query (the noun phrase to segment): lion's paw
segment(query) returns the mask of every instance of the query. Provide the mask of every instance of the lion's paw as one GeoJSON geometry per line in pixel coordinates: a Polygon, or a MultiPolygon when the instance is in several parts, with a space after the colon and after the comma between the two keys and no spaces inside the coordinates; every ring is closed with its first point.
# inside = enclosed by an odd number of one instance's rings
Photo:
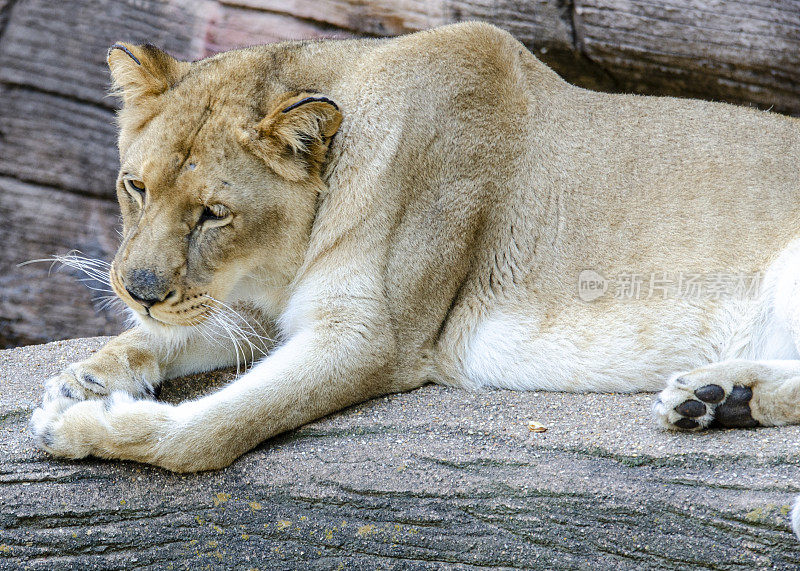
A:
{"type": "Polygon", "coordinates": [[[123,391],[134,397],[156,399],[160,388],[144,380],[118,378],[112,373],[104,371],[88,362],[70,364],[63,372],[45,382],[44,404],[62,399],[76,401],[105,398],[113,391],[123,391]]]}
{"type": "Polygon", "coordinates": [[[792,528],[796,536],[800,541],[800,495],[795,501],[790,517],[791,519],[792,528]]]}
{"type": "Polygon", "coordinates": [[[55,456],[75,459],[88,456],[91,452],[93,436],[101,425],[104,406],[103,401],[97,400],[77,401],[71,398],[63,397],[49,400],[34,411],[29,423],[29,429],[39,447],[55,456]]]}
{"type": "Polygon", "coordinates": [[[661,425],[671,430],[698,431],[713,425],[729,428],[753,428],[760,424],[753,416],[751,408],[753,393],[752,388],[733,384],[723,369],[705,368],[681,374],[670,380],[667,387],[659,393],[653,406],[655,416],[661,425]]]}
{"type": "Polygon", "coordinates": [[[114,392],[103,400],[96,399],[77,401],[73,399],[61,398],[45,403],[34,411],[29,423],[29,429],[39,447],[55,456],[76,459],[91,455],[100,457],[138,459],[143,449],[151,450],[158,442],[170,425],[172,406],[147,400],[136,400],[124,392],[114,392]]]}

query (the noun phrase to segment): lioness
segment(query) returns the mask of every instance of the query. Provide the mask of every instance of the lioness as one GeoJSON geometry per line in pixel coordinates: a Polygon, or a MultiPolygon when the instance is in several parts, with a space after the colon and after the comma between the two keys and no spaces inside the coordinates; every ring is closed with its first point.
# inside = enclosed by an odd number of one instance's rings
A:
{"type": "Polygon", "coordinates": [[[100,351],[48,381],[44,402],[30,422],[40,446],[56,456],[130,459],[184,472],[222,468],[267,438],[373,396],[415,388],[429,381],[459,386],[568,391],[660,391],[653,410],[666,428],[697,431],[714,423],[732,428],[800,422],[800,240],[800,123],[791,117],[718,103],[590,92],[567,84],[507,33],[487,24],[466,23],[387,40],[290,42],[231,51],[195,63],[180,62],[150,45],[114,44],[108,57],[113,83],[125,101],[120,114],[118,197],[124,221],[123,241],[110,269],[110,284],[139,322],[100,351]],[[628,299],[604,290],[613,276],[682,276],[761,275],[761,287],[739,296],[723,291],[642,291],[628,299]],[[241,357],[259,360],[240,379],[214,394],[175,406],[148,399],[165,378],[234,365],[241,357]],[[597,291],[581,297],[582,279],[591,279],[597,291]],[[220,343],[219,328],[228,330],[232,342],[220,343]]]}

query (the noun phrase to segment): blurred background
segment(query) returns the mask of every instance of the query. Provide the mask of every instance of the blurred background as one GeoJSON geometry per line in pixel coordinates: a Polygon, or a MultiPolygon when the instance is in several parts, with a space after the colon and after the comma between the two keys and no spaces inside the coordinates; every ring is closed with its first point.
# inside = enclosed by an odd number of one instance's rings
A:
{"type": "Polygon", "coordinates": [[[800,3],[796,0],[649,0],[198,0],[0,0],[0,348],[67,338],[117,333],[122,327],[118,313],[99,309],[98,293],[82,286],[73,271],[49,272],[49,264],[16,265],[21,262],[79,249],[86,256],[110,260],[117,246],[119,221],[113,188],[118,164],[114,115],[117,100],[107,96],[108,78],[105,60],[107,48],[116,40],[154,43],[182,59],[193,60],[236,47],[300,38],[391,36],[464,20],[483,20],[507,29],[570,82],[594,89],[692,97],[740,103],[800,115],[800,3]]]}

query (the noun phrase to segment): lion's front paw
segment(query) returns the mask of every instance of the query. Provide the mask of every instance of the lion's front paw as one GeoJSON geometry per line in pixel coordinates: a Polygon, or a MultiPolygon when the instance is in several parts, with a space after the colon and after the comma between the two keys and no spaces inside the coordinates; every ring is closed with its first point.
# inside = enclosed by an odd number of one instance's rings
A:
{"type": "Polygon", "coordinates": [[[135,400],[125,393],[115,391],[107,399],[78,401],[67,398],[55,399],[45,403],[34,411],[29,424],[29,429],[40,447],[54,456],[75,459],[92,455],[97,457],[128,459],[146,462],[150,460],[164,435],[168,433],[172,425],[171,406],[147,400],[135,400]]]}
{"type": "Polygon", "coordinates": [[[749,387],[734,384],[726,374],[724,368],[711,368],[697,369],[697,370],[679,375],[669,381],[668,386],[657,397],[653,407],[657,419],[662,426],[675,430],[698,431],[713,424],[730,428],[751,428],[761,425],[754,417],[751,408],[753,390],[749,387]]]}
{"type": "Polygon", "coordinates": [[[122,374],[110,367],[99,366],[90,362],[84,362],[71,364],[60,374],[46,381],[45,386],[44,402],[47,403],[61,399],[76,401],[91,399],[97,399],[106,397],[113,391],[123,391],[137,398],[156,398],[158,391],[158,387],[143,379],[133,379],[128,375],[122,374]]]}
{"type": "Polygon", "coordinates": [[[55,456],[69,458],[82,458],[88,456],[91,452],[93,436],[97,431],[102,416],[103,402],[98,400],[90,400],[78,402],[71,398],[64,397],[51,399],[33,412],[29,425],[29,429],[39,447],[55,456]]]}

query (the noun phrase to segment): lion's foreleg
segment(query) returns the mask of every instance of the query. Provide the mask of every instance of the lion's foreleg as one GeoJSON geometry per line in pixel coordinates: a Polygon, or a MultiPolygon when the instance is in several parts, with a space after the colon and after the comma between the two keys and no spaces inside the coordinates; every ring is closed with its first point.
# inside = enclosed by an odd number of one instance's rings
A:
{"type": "Polygon", "coordinates": [[[115,392],[122,392],[136,398],[153,398],[160,384],[166,379],[247,362],[263,354],[265,345],[260,339],[248,342],[243,339],[233,343],[227,338],[217,338],[201,334],[196,330],[185,330],[168,336],[146,331],[139,325],[110,340],[106,345],[86,359],[72,364],[59,374],[45,382],[44,403],[60,399],[81,400],[106,397],[115,392]]]}
{"type": "Polygon", "coordinates": [[[148,400],[135,400],[118,393],[105,401],[91,400],[36,411],[32,422],[42,447],[55,455],[74,458],[90,455],[139,461],[182,472],[221,468],[268,437],[296,427],[327,414],[389,390],[386,362],[387,343],[379,329],[369,325],[332,322],[303,329],[236,381],[218,392],[203,398],[173,406],[148,400]]]}

